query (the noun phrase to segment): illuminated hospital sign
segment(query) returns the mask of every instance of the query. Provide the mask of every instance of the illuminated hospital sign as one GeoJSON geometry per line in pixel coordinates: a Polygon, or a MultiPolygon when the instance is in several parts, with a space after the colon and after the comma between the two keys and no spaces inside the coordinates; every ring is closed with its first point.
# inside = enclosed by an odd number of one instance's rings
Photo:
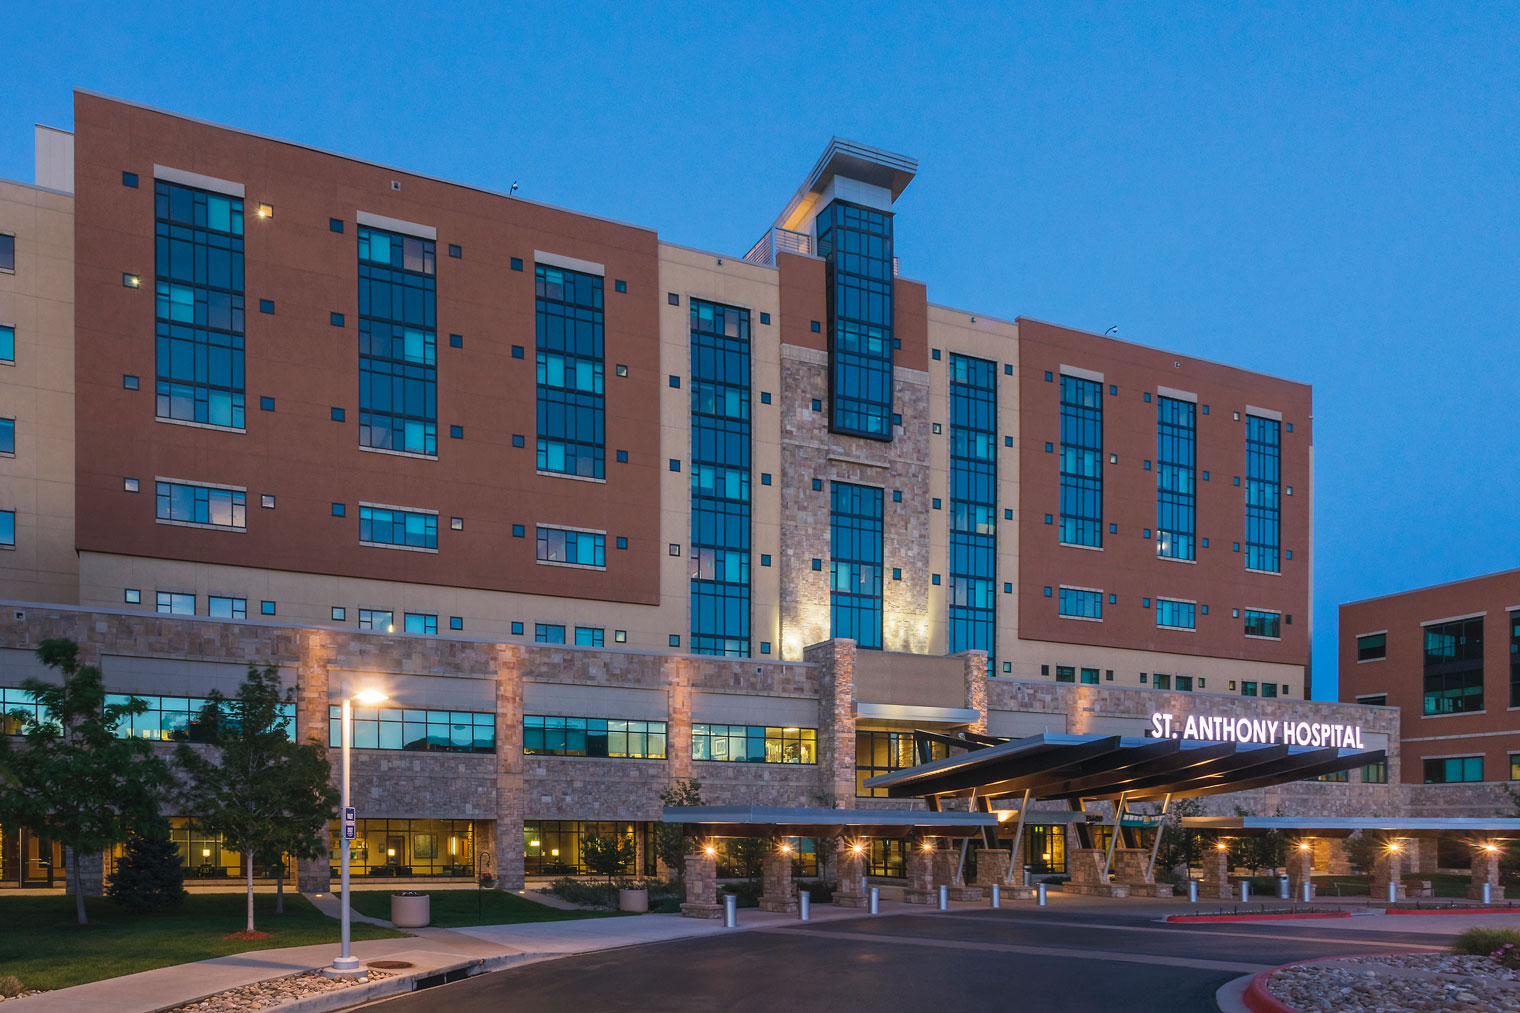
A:
{"type": "Polygon", "coordinates": [[[1362,728],[1357,725],[1226,717],[1218,715],[1187,715],[1183,722],[1170,712],[1156,712],[1151,715],[1151,737],[1250,743],[1278,743],[1301,746],[1363,749],[1362,728]]]}

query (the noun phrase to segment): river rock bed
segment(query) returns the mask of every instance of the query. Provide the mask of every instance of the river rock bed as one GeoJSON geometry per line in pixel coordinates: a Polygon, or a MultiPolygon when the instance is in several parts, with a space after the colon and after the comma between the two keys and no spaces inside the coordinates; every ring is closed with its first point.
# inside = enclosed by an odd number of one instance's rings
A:
{"type": "Polygon", "coordinates": [[[1428,953],[1350,957],[1296,965],[1273,972],[1266,981],[1269,992],[1284,1005],[1304,1013],[1444,1013],[1520,1013],[1520,972],[1508,969],[1493,957],[1428,953]]]}
{"type": "Polygon", "coordinates": [[[172,1013],[243,1013],[275,1007],[291,1001],[377,981],[392,976],[386,972],[370,968],[367,982],[348,978],[327,978],[319,971],[309,971],[255,983],[219,993],[198,1001],[173,1008],[172,1013]]]}

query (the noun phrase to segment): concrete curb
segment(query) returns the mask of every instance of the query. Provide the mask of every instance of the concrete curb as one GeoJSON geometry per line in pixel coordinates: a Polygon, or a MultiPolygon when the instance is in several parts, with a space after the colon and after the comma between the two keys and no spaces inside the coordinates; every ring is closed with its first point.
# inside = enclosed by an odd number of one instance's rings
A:
{"type": "Polygon", "coordinates": [[[1250,1009],[1244,1001],[1244,994],[1255,976],[1248,974],[1228,981],[1216,991],[1215,1000],[1221,1013],[1250,1013],[1250,1009]]]}
{"type": "MultiPolygon", "coordinates": [[[[432,978],[459,980],[500,969],[516,963],[540,959],[553,954],[517,953],[463,960],[438,967],[404,973],[353,987],[296,999],[277,1005],[263,1008],[259,1013],[330,1013],[418,990],[417,982],[432,978]]],[[[148,1013],[161,1013],[208,1000],[230,989],[158,1007],[148,1013]]],[[[304,973],[297,971],[281,977],[304,973]]],[[[307,971],[322,969],[316,966],[307,971]]]]}
{"type": "Polygon", "coordinates": [[[1352,917],[1351,913],[1346,911],[1329,912],[1282,913],[1266,914],[1216,915],[1171,915],[1164,920],[1170,923],[1199,923],[1248,922],[1342,918],[1352,917]]]}
{"type": "Polygon", "coordinates": [[[1433,915],[1447,915],[1520,914],[1520,908],[1514,907],[1503,908],[1474,905],[1474,906],[1424,909],[1416,908],[1386,908],[1383,913],[1390,915],[1414,916],[1433,915]]]}

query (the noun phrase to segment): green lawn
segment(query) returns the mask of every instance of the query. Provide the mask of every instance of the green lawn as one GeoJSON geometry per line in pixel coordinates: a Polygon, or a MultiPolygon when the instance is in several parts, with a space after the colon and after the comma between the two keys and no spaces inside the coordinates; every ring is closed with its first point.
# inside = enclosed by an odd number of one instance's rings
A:
{"type": "MultiPolygon", "coordinates": [[[[619,912],[555,909],[515,894],[496,890],[444,890],[431,892],[430,913],[432,926],[448,928],[470,926],[555,921],[623,915],[619,912]]],[[[353,909],[367,916],[389,920],[391,890],[355,890],[352,894],[353,909]]]]}
{"type": "MultiPolygon", "coordinates": [[[[247,951],[339,941],[339,922],[322,914],[299,894],[285,894],[285,914],[275,915],[273,894],[255,894],[255,922],[258,929],[272,934],[264,940],[229,940],[222,937],[244,929],[246,895],[233,893],[191,894],[177,911],[162,915],[131,916],[104,897],[86,898],[89,925],[77,926],[72,896],[0,896],[0,966],[4,973],[16,975],[26,988],[54,989],[176,964],[247,951]]],[[[400,938],[408,933],[354,922],[352,939],[400,938]]]]}

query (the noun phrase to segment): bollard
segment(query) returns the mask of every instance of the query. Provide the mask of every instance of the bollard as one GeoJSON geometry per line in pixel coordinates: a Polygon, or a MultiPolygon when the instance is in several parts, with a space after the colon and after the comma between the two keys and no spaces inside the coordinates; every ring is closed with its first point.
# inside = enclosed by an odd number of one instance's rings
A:
{"type": "Polygon", "coordinates": [[[1243,879],[1240,883],[1240,899],[1243,904],[1250,901],[1250,882],[1243,879]]]}
{"type": "Polygon", "coordinates": [[[1391,879],[1388,884],[1388,901],[1391,905],[1397,902],[1397,881],[1391,879]]]}
{"type": "Polygon", "coordinates": [[[735,894],[724,894],[724,924],[725,928],[736,928],[737,898],[735,894]]]}
{"type": "Polygon", "coordinates": [[[1305,880],[1301,885],[1301,895],[1302,902],[1306,904],[1312,902],[1312,886],[1310,880],[1305,880]]]}
{"type": "Polygon", "coordinates": [[[1188,898],[1190,903],[1194,904],[1198,903],[1198,880],[1189,880],[1188,887],[1188,898]]]}
{"type": "Polygon", "coordinates": [[[991,887],[991,907],[995,909],[1000,908],[1000,884],[993,884],[991,887]]]}
{"type": "Polygon", "coordinates": [[[948,885],[941,885],[938,889],[938,910],[944,911],[948,909],[948,885]]]}
{"type": "Polygon", "coordinates": [[[879,914],[879,887],[872,886],[869,890],[869,914],[874,915],[879,914]]]}
{"type": "Polygon", "coordinates": [[[1280,876],[1278,880],[1279,888],[1279,899],[1287,900],[1290,899],[1291,893],[1290,883],[1286,876],[1280,876]]]}
{"type": "Polygon", "coordinates": [[[799,890],[799,920],[806,921],[810,920],[810,890],[799,890]]]}
{"type": "Polygon", "coordinates": [[[1031,867],[1028,865],[1023,865],[1023,886],[1027,887],[1032,885],[1031,876],[1031,867]]]}
{"type": "Polygon", "coordinates": [[[1486,882],[1482,884],[1482,904],[1487,905],[1492,904],[1492,884],[1486,882]]]}
{"type": "Polygon", "coordinates": [[[1037,900],[1038,906],[1046,906],[1047,901],[1046,896],[1046,884],[1042,882],[1037,885],[1037,900]]]}

